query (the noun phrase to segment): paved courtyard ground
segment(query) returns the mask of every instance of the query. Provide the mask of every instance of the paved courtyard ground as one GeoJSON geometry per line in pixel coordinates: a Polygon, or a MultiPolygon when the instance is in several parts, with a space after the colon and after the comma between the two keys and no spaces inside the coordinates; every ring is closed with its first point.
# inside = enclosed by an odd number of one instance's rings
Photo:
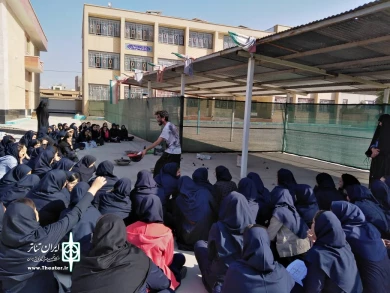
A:
{"type": "MultiPolygon", "coordinates": [[[[294,174],[298,183],[305,183],[314,187],[315,183],[315,176],[321,172],[327,172],[333,176],[337,185],[340,174],[349,173],[355,176],[364,184],[368,184],[368,172],[360,170],[291,155],[276,153],[255,153],[249,155],[248,166],[248,172],[255,172],[259,173],[264,182],[265,186],[272,190],[276,183],[276,173],[281,167],[290,169],[294,174]]],[[[181,170],[182,175],[192,176],[193,171],[200,167],[204,167],[209,168],[209,178],[211,183],[215,183],[214,170],[218,165],[224,165],[230,169],[234,181],[238,182],[240,178],[240,169],[237,165],[237,154],[230,153],[220,153],[210,154],[213,159],[201,161],[196,159],[196,154],[188,153],[182,155],[181,170]]],[[[80,151],[78,154],[79,158],[87,154],[97,157],[99,163],[105,160],[113,161],[125,156],[125,151],[130,150],[142,150],[145,145],[148,146],[150,143],[136,137],[133,142],[111,143],[98,148],[86,151],[80,151]]],[[[192,253],[185,253],[187,260],[188,274],[181,287],[177,292],[184,293],[201,293],[206,292],[202,284],[198,267],[196,260],[192,253]]],[[[132,163],[128,166],[122,167],[116,166],[114,172],[118,177],[129,177],[134,185],[137,174],[140,170],[149,170],[153,167],[159,156],[147,155],[139,163],[132,163]]],[[[23,120],[23,122],[14,125],[11,127],[25,130],[36,129],[36,120],[23,120]]],[[[75,122],[79,125],[80,121],[71,119],[70,115],[50,117],[50,123],[66,122],[69,123],[75,122]]],[[[100,125],[104,121],[96,121],[100,125]]]]}

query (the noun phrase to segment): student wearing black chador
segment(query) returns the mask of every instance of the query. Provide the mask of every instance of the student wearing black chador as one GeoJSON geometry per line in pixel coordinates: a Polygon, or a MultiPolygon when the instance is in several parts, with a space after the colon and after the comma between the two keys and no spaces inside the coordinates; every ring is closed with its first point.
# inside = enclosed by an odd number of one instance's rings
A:
{"type": "Polygon", "coordinates": [[[55,248],[63,238],[79,220],[96,193],[105,182],[104,178],[99,178],[89,190],[80,202],[61,220],[52,224],[43,227],[39,225],[39,216],[34,204],[30,199],[22,199],[11,204],[7,209],[4,215],[0,245],[0,280],[4,292],[33,293],[50,293],[58,292],[58,284],[53,275],[53,271],[49,270],[32,270],[28,268],[45,265],[49,267],[53,266],[53,262],[47,262],[45,259],[49,252],[49,247],[55,248]],[[40,263],[39,259],[44,259],[40,263]]]}
{"type": "Polygon", "coordinates": [[[240,292],[251,293],[290,293],[295,283],[293,279],[283,266],[275,261],[270,246],[270,242],[267,231],[264,227],[254,225],[250,225],[244,233],[243,238],[244,243],[242,257],[238,260],[230,265],[225,278],[222,293],[236,293],[240,292]]]}
{"type": "Polygon", "coordinates": [[[314,188],[315,197],[316,197],[319,209],[322,210],[330,210],[331,205],[333,201],[340,201],[345,200],[344,195],[337,189],[332,177],[326,173],[321,173],[316,176],[316,180],[317,184],[314,188]]]}
{"type": "Polygon", "coordinates": [[[151,292],[169,293],[170,282],[161,269],[156,266],[145,254],[142,250],[131,244],[127,240],[126,227],[122,219],[112,214],[108,214],[100,218],[96,225],[92,240],[92,249],[86,257],[81,258],[81,262],[76,264],[72,277],[72,292],[98,293],[117,292],[117,293],[126,292],[142,293],[151,292]]]}

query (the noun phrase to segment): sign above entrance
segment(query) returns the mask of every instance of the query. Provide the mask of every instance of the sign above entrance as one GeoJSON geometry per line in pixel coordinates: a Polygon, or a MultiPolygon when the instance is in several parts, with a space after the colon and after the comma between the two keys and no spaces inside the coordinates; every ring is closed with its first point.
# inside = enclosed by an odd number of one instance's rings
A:
{"type": "Polygon", "coordinates": [[[143,51],[146,52],[152,52],[152,46],[135,45],[135,44],[126,43],[125,46],[127,50],[143,51]]]}

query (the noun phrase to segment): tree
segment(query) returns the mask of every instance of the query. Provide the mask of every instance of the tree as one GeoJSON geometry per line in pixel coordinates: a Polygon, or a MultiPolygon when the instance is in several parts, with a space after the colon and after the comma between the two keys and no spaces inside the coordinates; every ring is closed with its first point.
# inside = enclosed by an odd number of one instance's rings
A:
{"type": "Polygon", "coordinates": [[[384,91],[381,91],[377,93],[377,98],[375,102],[377,104],[383,104],[384,96],[384,91]]]}

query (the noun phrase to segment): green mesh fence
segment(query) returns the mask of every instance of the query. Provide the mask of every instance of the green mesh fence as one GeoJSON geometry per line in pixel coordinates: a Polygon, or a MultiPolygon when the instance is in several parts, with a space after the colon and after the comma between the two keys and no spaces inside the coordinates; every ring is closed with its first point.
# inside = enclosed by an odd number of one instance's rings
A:
{"type": "MultiPolygon", "coordinates": [[[[288,153],[305,156],[339,164],[365,169],[369,169],[369,163],[364,154],[370,144],[377,122],[378,117],[385,112],[390,112],[381,105],[346,105],[324,104],[285,104],[252,102],[249,142],[249,152],[268,152],[282,151],[288,153]]],[[[173,97],[171,98],[157,98],[120,100],[118,105],[113,105],[108,102],[104,104],[105,117],[108,121],[126,125],[132,134],[151,142],[156,140],[161,131],[161,127],[157,124],[154,115],[155,111],[163,109],[170,113],[170,120],[181,129],[183,152],[233,152],[242,150],[243,125],[244,121],[244,101],[238,101],[173,97]]]]}

